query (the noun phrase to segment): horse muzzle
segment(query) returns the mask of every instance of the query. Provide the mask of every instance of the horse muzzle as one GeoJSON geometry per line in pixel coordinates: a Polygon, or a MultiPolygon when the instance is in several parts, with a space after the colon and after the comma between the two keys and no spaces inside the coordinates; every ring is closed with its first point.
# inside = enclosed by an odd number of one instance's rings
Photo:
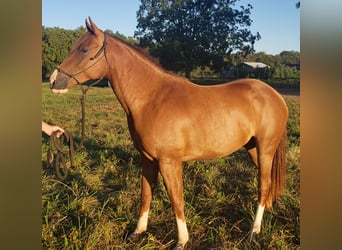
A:
{"type": "Polygon", "coordinates": [[[67,92],[68,90],[68,81],[70,78],[62,76],[58,76],[58,70],[56,69],[51,75],[49,80],[50,84],[51,91],[54,93],[58,94],[62,94],[67,92]]]}

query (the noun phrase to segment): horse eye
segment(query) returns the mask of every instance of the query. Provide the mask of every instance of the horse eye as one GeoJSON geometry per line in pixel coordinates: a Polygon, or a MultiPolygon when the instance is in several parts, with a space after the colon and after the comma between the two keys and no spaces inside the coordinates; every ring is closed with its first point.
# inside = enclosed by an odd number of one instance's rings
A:
{"type": "Polygon", "coordinates": [[[81,50],[79,50],[83,53],[87,53],[88,51],[88,49],[86,48],[81,48],[81,50]]]}

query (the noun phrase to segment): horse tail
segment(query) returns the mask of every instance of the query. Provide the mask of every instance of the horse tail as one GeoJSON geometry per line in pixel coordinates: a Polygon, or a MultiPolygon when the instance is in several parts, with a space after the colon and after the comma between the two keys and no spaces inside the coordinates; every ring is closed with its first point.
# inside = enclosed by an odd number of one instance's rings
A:
{"type": "Polygon", "coordinates": [[[271,178],[271,187],[270,193],[272,196],[271,200],[273,200],[279,198],[285,188],[286,178],[285,179],[286,173],[286,157],[287,137],[287,133],[286,128],[285,130],[278,146],[274,155],[272,163],[271,178]]]}

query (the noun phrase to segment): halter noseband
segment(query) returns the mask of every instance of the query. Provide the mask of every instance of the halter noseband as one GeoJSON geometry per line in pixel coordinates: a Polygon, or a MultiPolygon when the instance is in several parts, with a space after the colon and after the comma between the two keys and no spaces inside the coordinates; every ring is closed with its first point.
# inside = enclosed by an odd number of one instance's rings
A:
{"type": "MultiPolygon", "coordinates": [[[[101,58],[97,60],[92,64],[86,68],[78,72],[73,74],[69,73],[61,68],[59,67],[57,67],[57,71],[69,77],[70,78],[74,79],[77,83],[79,85],[81,84],[75,76],[89,69],[95,65],[102,57],[101,58]]],[[[94,56],[90,58],[90,60],[94,60],[98,58],[101,55],[102,51],[104,55],[103,56],[105,57],[107,65],[108,67],[107,57],[105,52],[106,52],[107,43],[106,40],[106,33],[104,33],[104,39],[102,47],[100,48],[94,56]]],[[[103,77],[99,78],[102,79],[103,79],[103,77]]]]}

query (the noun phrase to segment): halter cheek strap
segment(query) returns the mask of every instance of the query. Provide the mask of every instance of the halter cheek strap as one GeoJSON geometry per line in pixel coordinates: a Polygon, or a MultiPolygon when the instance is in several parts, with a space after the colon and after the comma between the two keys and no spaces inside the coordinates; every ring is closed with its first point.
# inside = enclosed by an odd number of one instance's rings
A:
{"type": "Polygon", "coordinates": [[[107,45],[106,38],[106,34],[104,34],[104,39],[102,47],[101,47],[95,55],[95,56],[90,58],[90,60],[93,60],[96,59],[103,51],[104,53],[107,45]]]}

